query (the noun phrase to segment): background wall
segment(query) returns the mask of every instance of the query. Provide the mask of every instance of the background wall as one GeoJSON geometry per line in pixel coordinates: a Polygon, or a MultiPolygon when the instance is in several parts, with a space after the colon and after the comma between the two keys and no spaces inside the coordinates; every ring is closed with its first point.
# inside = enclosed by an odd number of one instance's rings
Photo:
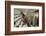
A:
{"type": "MultiPolygon", "coordinates": [[[[0,36],[5,36],[5,0],[0,0],[0,36]]],[[[45,33],[40,33],[41,34],[7,35],[7,36],[46,36],[46,22],[45,22],[45,33]]],[[[16,0],[16,1],[24,1],[25,2],[25,1],[28,1],[28,2],[40,2],[40,3],[43,3],[43,2],[46,3],[46,0],[16,0]]],[[[15,1],[15,0],[12,0],[12,1],[15,1]]],[[[45,15],[46,15],[46,12],[45,12],[45,15]]],[[[46,8],[45,11],[46,11],[46,8]]],[[[46,4],[45,5],[46,6],[46,4]]],[[[46,16],[45,17],[46,18],[46,16]]],[[[46,19],[45,19],[46,20],[46,19]]]]}

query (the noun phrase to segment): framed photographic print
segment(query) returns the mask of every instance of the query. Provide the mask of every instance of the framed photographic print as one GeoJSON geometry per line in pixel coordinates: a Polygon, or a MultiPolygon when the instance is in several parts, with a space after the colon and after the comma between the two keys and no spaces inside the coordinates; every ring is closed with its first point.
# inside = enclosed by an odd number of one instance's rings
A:
{"type": "Polygon", "coordinates": [[[25,2],[13,1],[5,1],[5,34],[8,35],[13,35],[17,34],[15,35],[20,34],[27,34],[40,33],[44,33],[45,31],[45,10],[44,12],[45,8],[44,10],[45,6],[44,8],[44,3],[40,3],[30,2],[25,2]]]}

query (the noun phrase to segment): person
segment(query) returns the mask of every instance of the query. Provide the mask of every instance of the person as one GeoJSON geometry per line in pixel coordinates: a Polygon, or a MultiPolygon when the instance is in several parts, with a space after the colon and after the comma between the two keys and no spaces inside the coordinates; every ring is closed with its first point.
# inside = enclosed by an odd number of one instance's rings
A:
{"type": "Polygon", "coordinates": [[[27,16],[22,12],[21,11],[22,19],[20,19],[24,22],[24,26],[26,23],[29,28],[30,26],[27,16]]]}

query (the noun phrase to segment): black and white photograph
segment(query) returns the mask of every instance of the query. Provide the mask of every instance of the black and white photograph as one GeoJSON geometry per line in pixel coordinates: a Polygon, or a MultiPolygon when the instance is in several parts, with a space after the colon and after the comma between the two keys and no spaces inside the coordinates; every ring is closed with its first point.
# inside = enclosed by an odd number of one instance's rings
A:
{"type": "Polygon", "coordinates": [[[39,26],[39,9],[26,9],[18,8],[14,8],[14,27],[32,27],[39,26]]]}

